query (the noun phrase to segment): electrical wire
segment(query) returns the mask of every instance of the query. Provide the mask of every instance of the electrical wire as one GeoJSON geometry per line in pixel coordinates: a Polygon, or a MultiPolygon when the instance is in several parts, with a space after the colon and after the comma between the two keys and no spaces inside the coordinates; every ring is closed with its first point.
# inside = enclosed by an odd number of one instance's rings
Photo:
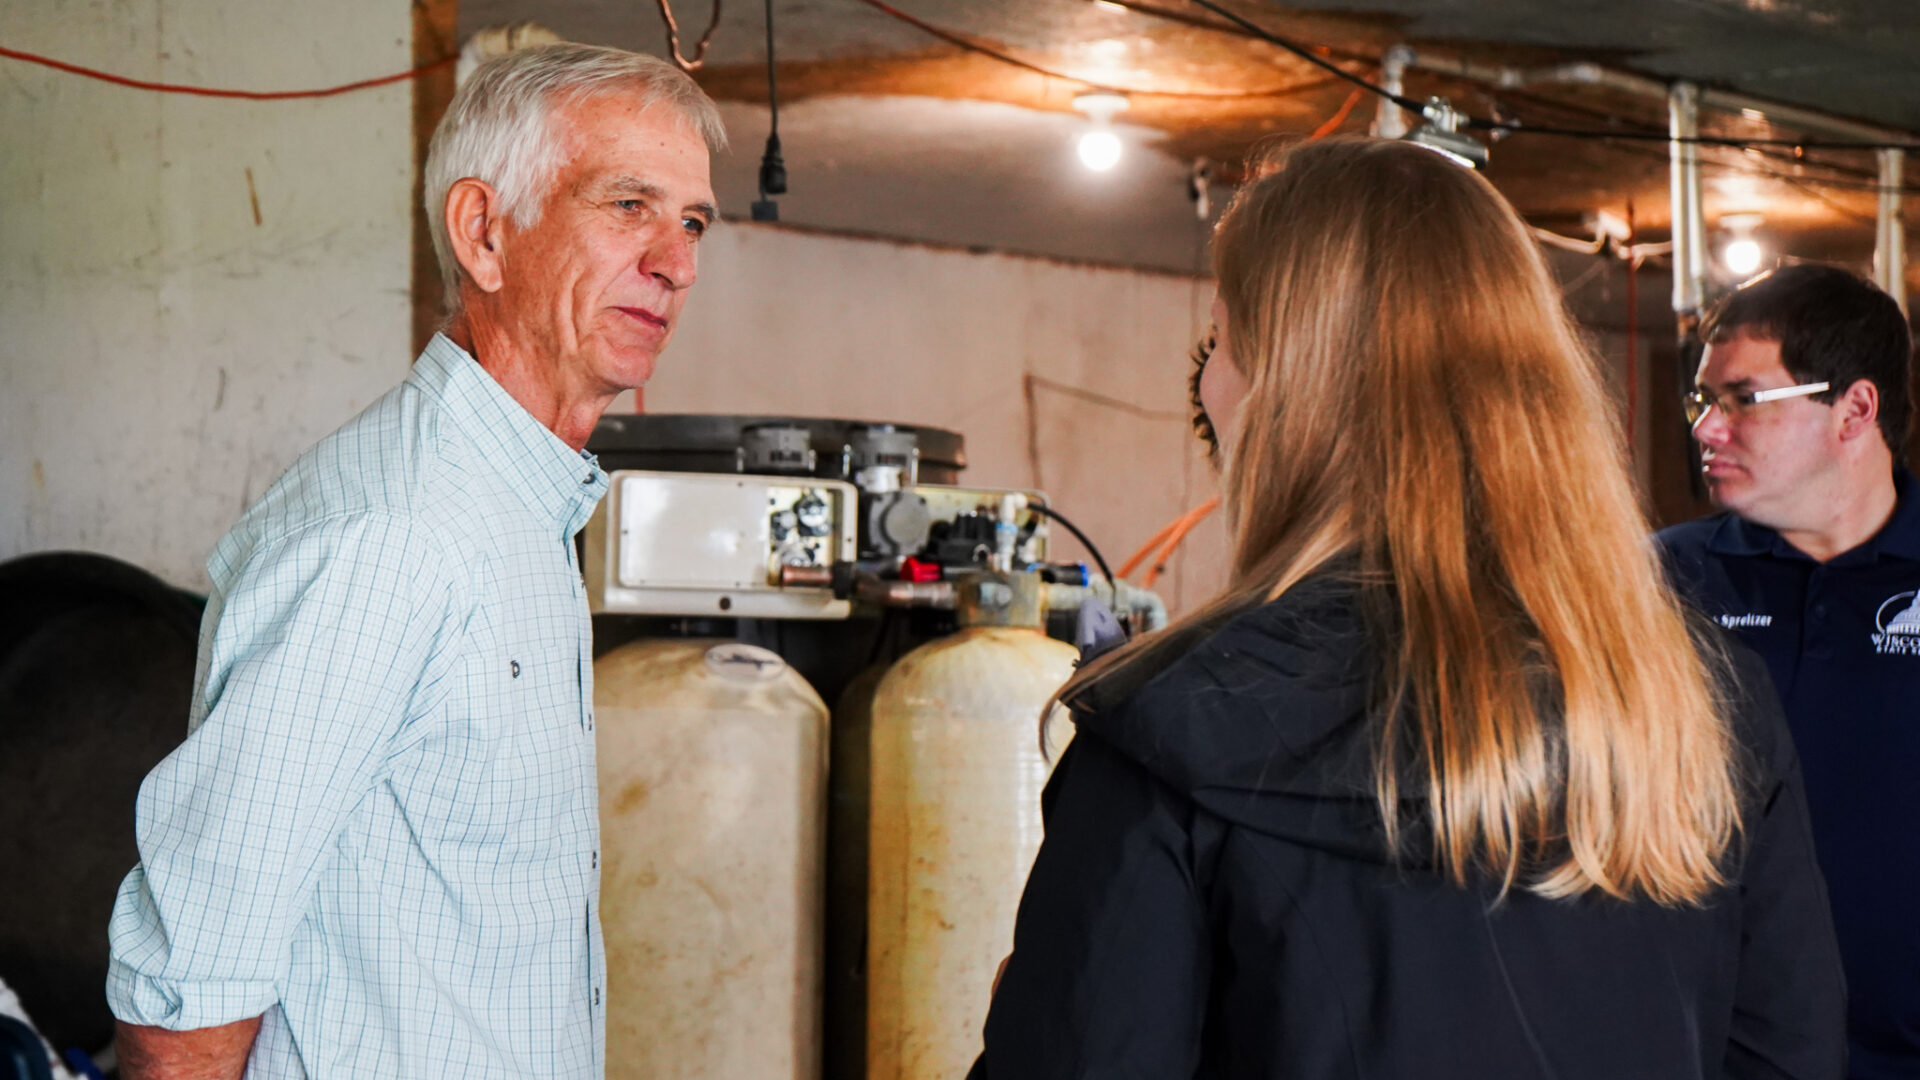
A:
{"type": "Polygon", "coordinates": [[[694,57],[690,60],[683,56],[680,49],[679,28],[671,6],[673,0],[655,0],[667,29],[670,56],[677,66],[690,73],[698,70],[704,66],[706,54],[721,18],[721,0],[713,0],[709,24],[696,45],[694,57]]]}
{"type": "Polygon", "coordinates": [[[1113,590],[1116,605],[1120,602],[1116,578],[1095,544],[1077,527],[1073,523],[1043,502],[1031,501],[1028,505],[1029,509],[1057,522],[1069,531],[1086,549],[1093,558],[1113,590]]]}
{"type": "Polygon", "coordinates": [[[1364,95],[1365,91],[1356,88],[1333,115],[1312,131],[1308,137],[1308,141],[1320,139],[1338,130],[1345,122],[1364,95]]]}
{"type": "Polygon", "coordinates": [[[899,9],[882,0],[857,0],[870,7],[952,45],[1043,76],[1081,84],[1091,89],[1135,96],[1224,100],[1239,100],[1289,96],[1330,84],[1332,78],[1315,78],[1275,88],[1243,91],[1179,91],[1121,86],[1050,69],[1012,55],[996,45],[991,45],[964,34],[935,25],[899,9]]]}
{"type": "Polygon", "coordinates": [[[765,28],[767,59],[768,99],[770,115],[770,136],[776,138],[778,133],[778,108],[777,65],[775,59],[774,19],[772,9],[772,0],[764,0],[765,28]]]}
{"type": "Polygon", "coordinates": [[[774,22],[772,0],[764,0],[764,14],[770,127],[758,173],[758,187],[759,199],[750,206],[751,217],[757,221],[778,221],[778,205],[772,197],[785,194],[788,189],[787,176],[778,129],[778,93],[774,22]]]}
{"type": "Polygon", "coordinates": [[[1192,510],[1175,522],[1155,556],[1153,563],[1142,580],[1142,588],[1151,589],[1165,569],[1173,553],[1194,529],[1221,504],[1221,497],[1216,495],[1192,510]]]}
{"type": "Polygon", "coordinates": [[[455,63],[459,57],[452,55],[400,73],[320,89],[285,91],[257,91],[211,88],[133,79],[27,52],[0,47],[0,56],[34,64],[120,86],[156,92],[216,98],[262,101],[323,98],[379,87],[418,78],[455,63]]]}

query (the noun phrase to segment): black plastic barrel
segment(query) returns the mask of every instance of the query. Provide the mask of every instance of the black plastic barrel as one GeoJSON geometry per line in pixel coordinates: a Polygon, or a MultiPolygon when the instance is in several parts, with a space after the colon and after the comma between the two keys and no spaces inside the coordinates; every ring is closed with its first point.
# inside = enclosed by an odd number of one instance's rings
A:
{"type": "Polygon", "coordinates": [[[167,585],[148,573],[118,560],[88,553],[48,553],[0,563],[0,976],[15,989],[29,1015],[54,1046],[97,1050],[112,1040],[112,1019],[104,1000],[108,922],[118,885],[138,859],[133,830],[134,802],[143,777],[184,738],[203,599],[167,585]]]}

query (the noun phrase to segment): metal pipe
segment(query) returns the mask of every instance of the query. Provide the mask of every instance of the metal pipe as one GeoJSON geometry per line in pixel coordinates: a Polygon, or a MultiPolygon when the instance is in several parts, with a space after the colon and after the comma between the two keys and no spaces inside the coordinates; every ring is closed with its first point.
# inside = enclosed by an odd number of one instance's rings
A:
{"type": "Polygon", "coordinates": [[[1104,579],[1095,579],[1086,586],[1051,583],[1046,585],[1045,599],[1048,610],[1077,610],[1084,600],[1092,596],[1113,609],[1140,616],[1142,629],[1149,631],[1162,629],[1170,620],[1164,600],[1154,591],[1135,586],[1125,581],[1119,581],[1119,603],[1114,603],[1114,591],[1104,579]]]}
{"type": "Polygon", "coordinates": [[[829,567],[782,566],[780,570],[779,583],[782,588],[831,588],[833,584],[833,570],[829,567]]]}
{"type": "Polygon", "coordinates": [[[1904,151],[1896,149],[1877,150],[1879,170],[1879,188],[1874,267],[1876,283],[1898,303],[1903,313],[1907,310],[1905,236],[1902,208],[1902,189],[1904,166],[1904,151]]]}
{"type": "Polygon", "coordinates": [[[855,595],[863,602],[882,607],[952,609],[955,605],[955,589],[953,583],[946,581],[924,582],[911,582],[884,580],[863,575],[856,580],[855,595]]]}
{"type": "Polygon", "coordinates": [[[1663,81],[1606,67],[1592,62],[1574,62],[1520,73],[1519,81],[1514,85],[1572,84],[1602,87],[1657,100],[1667,96],[1668,86],[1663,81]]]}
{"type": "Polygon", "coordinates": [[[1774,101],[1735,91],[1704,88],[1700,92],[1700,103],[1704,107],[1732,112],[1759,113],[1767,122],[1824,136],[1857,141],[1910,143],[1916,140],[1914,133],[1840,117],[1800,106],[1774,101]]]}
{"type": "MultiPolygon", "coordinates": [[[[1515,68],[1477,63],[1473,61],[1447,56],[1434,56],[1420,53],[1408,46],[1396,44],[1382,57],[1383,72],[1387,71],[1387,65],[1396,52],[1400,53],[1398,68],[1394,75],[1396,79],[1409,67],[1417,67],[1425,71],[1508,88],[1516,88],[1522,84],[1524,73],[1515,68]]],[[[1401,93],[1396,82],[1394,93],[1401,93]]]]}
{"type": "Polygon", "coordinates": [[[1703,216],[1699,144],[1685,141],[1698,135],[1699,90],[1693,83],[1675,82],[1668,93],[1671,173],[1670,186],[1673,246],[1673,310],[1681,319],[1683,334],[1691,330],[1691,320],[1703,307],[1706,285],[1705,234],[1703,216]]]}

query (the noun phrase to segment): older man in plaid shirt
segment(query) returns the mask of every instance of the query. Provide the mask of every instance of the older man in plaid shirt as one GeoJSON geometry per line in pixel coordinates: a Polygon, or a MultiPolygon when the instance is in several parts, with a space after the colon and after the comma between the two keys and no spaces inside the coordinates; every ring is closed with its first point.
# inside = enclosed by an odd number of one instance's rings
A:
{"type": "Polygon", "coordinates": [[[123,883],[111,924],[110,1003],[119,1019],[122,1074],[132,1080],[181,1077],[448,1078],[601,1077],[604,1072],[604,958],[598,922],[599,869],[589,619],[572,544],[607,484],[583,446],[599,415],[620,391],[645,383],[695,279],[698,240],[715,219],[708,155],[724,138],[714,106],[686,76],[658,59],[565,44],[522,51],[483,65],[461,89],[435,137],[427,168],[428,204],[453,315],[401,385],[300,458],[215,548],[188,739],[142,785],[136,824],[142,860],[123,883]]]}

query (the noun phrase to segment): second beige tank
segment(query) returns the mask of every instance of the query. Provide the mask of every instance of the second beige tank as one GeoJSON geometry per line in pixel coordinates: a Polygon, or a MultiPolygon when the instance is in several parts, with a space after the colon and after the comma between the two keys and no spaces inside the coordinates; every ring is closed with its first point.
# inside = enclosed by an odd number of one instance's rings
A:
{"type": "MultiPolygon", "coordinates": [[[[1029,627],[975,626],[921,647],[901,659],[881,680],[872,705],[867,998],[867,1080],[962,1080],[978,1052],[994,971],[1011,949],[1014,914],[1042,833],[1039,798],[1051,766],[1039,749],[1039,715],[1046,702],[1071,674],[1076,650],[1029,627]]],[[[1058,719],[1052,749],[1056,755],[1071,726],[1058,719]]]]}

